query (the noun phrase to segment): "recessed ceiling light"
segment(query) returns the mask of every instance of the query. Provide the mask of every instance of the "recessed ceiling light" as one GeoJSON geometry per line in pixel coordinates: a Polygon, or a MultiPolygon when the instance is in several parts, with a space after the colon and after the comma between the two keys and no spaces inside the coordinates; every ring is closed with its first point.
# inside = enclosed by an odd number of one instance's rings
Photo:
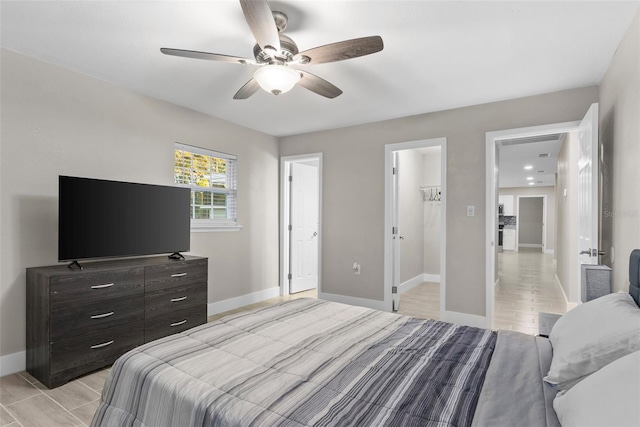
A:
{"type": "Polygon", "coordinates": [[[534,179],[534,178],[530,176],[526,178],[526,179],[530,181],[534,179]]]}
{"type": "Polygon", "coordinates": [[[535,183],[534,182],[530,182],[529,185],[534,185],[535,183]]]}
{"type": "Polygon", "coordinates": [[[528,165],[524,166],[524,168],[525,170],[529,170],[533,169],[533,166],[531,165],[528,165]]]}

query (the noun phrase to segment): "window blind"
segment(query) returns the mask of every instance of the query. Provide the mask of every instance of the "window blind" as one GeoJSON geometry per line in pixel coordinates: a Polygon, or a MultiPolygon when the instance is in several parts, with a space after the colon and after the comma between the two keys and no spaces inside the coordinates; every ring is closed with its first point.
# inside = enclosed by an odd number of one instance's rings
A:
{"type": "Polygon", "coordinates": [[[221,225],[237,225],[237,156],[180,143],[176,143],[174,151],[175,155],[174,162],[174,182],[180,186],[191,188],[191,214],[192,222],[216,224],[221,225]]]}

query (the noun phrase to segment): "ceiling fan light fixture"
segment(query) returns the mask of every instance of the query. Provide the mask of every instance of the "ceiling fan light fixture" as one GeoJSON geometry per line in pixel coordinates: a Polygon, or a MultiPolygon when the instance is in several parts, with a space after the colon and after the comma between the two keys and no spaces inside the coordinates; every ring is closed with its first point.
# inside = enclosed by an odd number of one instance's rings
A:
{"type": "Polygon", "coordinates": [[[261,88],[268,92],[272,93],[276,95],[290,91],[301,78],[301,74],[296,70],[283,65],[273,64],[275,65],[267,65],[256,70],[253,77],[257,81],[261,88]]]}

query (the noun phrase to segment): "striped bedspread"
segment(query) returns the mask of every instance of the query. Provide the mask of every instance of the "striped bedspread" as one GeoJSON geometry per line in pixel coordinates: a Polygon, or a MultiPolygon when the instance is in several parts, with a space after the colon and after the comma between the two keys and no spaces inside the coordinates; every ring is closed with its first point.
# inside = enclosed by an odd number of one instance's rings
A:
{"type": "Polygon", "coordinates": [[[470,426],[496,340],[495,332],[430,320],[426,321],[365,308],[311,299],[298,299],[255,311],[235,314],[185,332],[146,344],[125,354],[114,364],[104,389],[101,403],[91,425],[97,426],[399,426],[470,426]]]}

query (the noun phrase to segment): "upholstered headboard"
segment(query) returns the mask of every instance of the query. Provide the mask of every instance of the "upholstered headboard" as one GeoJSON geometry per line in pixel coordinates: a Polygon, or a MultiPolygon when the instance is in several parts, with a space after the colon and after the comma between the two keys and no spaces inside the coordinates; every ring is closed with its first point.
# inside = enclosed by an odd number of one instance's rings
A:
{"type": "Polygon", "coordinates": [[[632,251],[630,256],[629,275],[629,279],[630,283],[629,292],[635,301],[640,307],[640,249],[636,249],[632,251]]]}

